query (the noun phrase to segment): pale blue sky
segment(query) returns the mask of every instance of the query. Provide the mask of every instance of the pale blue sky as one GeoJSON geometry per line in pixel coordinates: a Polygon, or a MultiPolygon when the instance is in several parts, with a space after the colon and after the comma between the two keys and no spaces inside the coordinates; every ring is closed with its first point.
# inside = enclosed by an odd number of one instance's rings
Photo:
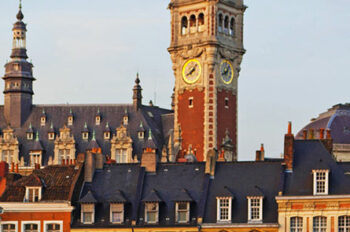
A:
{"type": "MultiPolygon", "coordinates": [[[[52,103],[131,103],[131,91],[136,72],[140,72],[141,82],[143,89],[144,102],[155,99],[158,106],[169,107],[174,80],[168,49],[170,36],[170,21],[167,0],[135,0],[131,1],[111,0],[62,0],[58,1],[44,0],[23,0],[24,21],[28,24],[27,44],[29,56],[35,66],[34,73],[37,80],[34,85],[34,100],[35,104],[52,103]]],[[[300,130],[310,119],[335,104],[349,102],[350,32],[350,0],[279,0],[246,0],[247,9],[245,17],[244,42],[247,52],[243,60],[241,74],[239,80],[239,160],[253,159],[261,143],[265,143],[265,149],[268,156],[278,157],[283,150],[283,136],[286,130],[288,121],[293,121],[294,131],[300,130]]],[[[14,22],[18,4],[17,0],[0,0],[0,64],[4,64],[9,57],[11,46],[11,29],[14,22]]],[[[0,90],[4,83],[0,80],[0,90]]],[[[0,95],[1,105],[4,97],[0,95]]],[[[1,75],[5,70],[0,70],[1,75]]]]}

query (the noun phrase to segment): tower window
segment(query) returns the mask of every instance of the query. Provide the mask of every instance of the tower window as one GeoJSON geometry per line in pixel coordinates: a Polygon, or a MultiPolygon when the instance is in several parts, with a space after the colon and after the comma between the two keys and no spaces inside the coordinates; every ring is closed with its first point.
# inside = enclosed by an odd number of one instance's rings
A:
{"type": "Polygon", "coordinates": [[[204,14],[202,13],[200,13],[198,19],[198,30],[199,32],[203,32],[205,28],[204,23],[204,14]]]}
{"type": "Polygon", "coordinates": [[[229,108],[229,99],[227,98],[225,98],[225,108],[229,108]]]}
{"type": "Polygon", "coordinates": [[[27,140],[33,140],[33,133],[31,132],[27,132],[27,140]]]}
{"type": "Polygon", "coordinates": [[[232,17],[230,23],[230,28],[229,33],[233,38],[235,35],[235,21],[234,17],[232,17]]]}
{"type": "Polygon", "coordinates": [[[183,18],[182,16],[181,25],[181,34],[183,35],[187,34],[188,22],[187,18],[185,15],[183,18]]]}
{"type": "Polygon", "coordinates": [[[189,100],[189,106],[187,107],[192,108],[193,108],[193,97],[190,97],[189,100]]]}
{"type": "Polygon", "coordinates": [[[229,30],[229,17],[227,16],[225,16],[224,25],[224,33],[227,34],[228,34],[229,30]]]}
{"type": "Polygon", "coordinates": [[[195,33],[196,31],[196,17],[195,15],[191,15],[190,18],[190,33],[195,33]]]}
{"type": "Polygon", "coordinates": [[[218,21],[218,31],[221,32],[223,31],[223,15],[221,14],[219,14],[218,21]]]}

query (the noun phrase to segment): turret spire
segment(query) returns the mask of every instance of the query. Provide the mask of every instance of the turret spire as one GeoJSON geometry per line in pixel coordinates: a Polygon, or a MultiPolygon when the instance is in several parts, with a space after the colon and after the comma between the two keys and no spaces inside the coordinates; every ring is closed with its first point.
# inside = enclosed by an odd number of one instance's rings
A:
{"type": "Polygon", "coordinates": [[[136,111],[141,107],[142,103],[142,89],[140,85],[139,73],[136,74],[135,84],[133,90],[133,104],[134,108],[136,111]]]}

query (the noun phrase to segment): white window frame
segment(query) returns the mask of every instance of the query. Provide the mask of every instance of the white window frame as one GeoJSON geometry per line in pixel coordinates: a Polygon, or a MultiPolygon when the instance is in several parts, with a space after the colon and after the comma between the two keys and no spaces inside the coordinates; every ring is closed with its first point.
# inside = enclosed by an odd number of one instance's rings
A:
{"type": "Polygon", "coordinates": [[[123,163],[128,163],[128,149],[124,148],[117,148],[116,151],[115,155],[116,159],[116,163],[123,163]],[[119,157],[119,162],[118,161],[118,155],[119,157]]]}
{"type": "MultiPolygon", "coordinates": [[[[232,218],[232,197],[217,197],[217,222],[230,222],[232,218]],[[226,200],[230,201],[227,203],[229,203],[228,208],[228,218],[226,219],[222,219],[221,217],[221,213],[222,207],[220,206],[221,200],[226,200]]],[[[227,208],[226,206],[225,208],[227,208]]]]}
{"type": "Polygon", "coordinates": [[[26,187],[25,197],[25,201],[28,202],[39,202],[41,200],[42,196],[42,190],[41,192],[42,188],[40,187],[26,187]],[[29,190],[36,190],[34,189],[38,189],[38,201],[34,201],[35,197],[35,195],[33,195],[33,199],[30,200],[29,197],[29,190]]]}
{"type": "Polygon", "coordinates": [[[48,135],[48,140],[54,140],[55,138],[55,133],[53,132],[49,132],[48,135]]]}
{"type": "Polygon", "coordinates": [[[100,125],[101,121],[101,117],[100,116],[96,116],[95,119],[95,123],[96,125],[100,125]]]}
{"type": "Polygon", "coordinates": [[[129,117],[128,116],[124,116],[123,119],[123,125],[125,126],[129,125],[128,124],[129,117]]]}
{"type": "Polygon", "coordinates": [[[33,132],[28,132],[26,133],[27,137],[27,140],[33,140],[34,134],[33,132]]]}
{"type": "Polygon", "coordinates": [[[84,140],[88,140],[89,136],[89,132],[82,132],[82,139],[84,140]]]}
{"type": "Polygon", "coordinates": [[[176,214],[175,212],[176,219],[176,223],[189,223],[190,215],[190,202],[176,202],[176,214]],[[186,212],[186,221],[180,221],[178,216],[179,214],[179,212],[186,212]],[[181,209],[180,211],[179,208],[179,204],[182,204],[185,203],[187,207],[186,210],[181,209]]]}
{"type": "Polygon", "coordinates": [[[32,152],[32,151],[29,153],[30,157],[30,166],[33,167],[35,166],[35,164],[40,164],[41,166],[42,162],[42,156],[41,152],[32,152]],[[40,159],[38,161],[38,163],[35,163],[34,160],[34,156],[39,156],[36,158],[40,159]]]}
{"type": "Polygon", "coordinates": [[[111,132],[107,131],[105,131],[104,134],[104,138],[105,140],[109,140],[111,136],[111,132]]]}
{"type": "Polygon", "coordinates": [[[46,122],[46,117],[44,116],[42,116],[40,120],[40,124],[41,126],[45,126],[46,122]]]}
{"type": "Polygon", "coordinates": [[[304,218],[300,216],[293,216],[289,218],[289,231],[293,232],[297,232],[304,231],[304,218]],[[294,229],[293,227],[292,229],[292,223],[291,223],[293,218],[297,219],[296,220],[294,229]],[[299,222],[298,224],[298,219],[301,219],[301,225],[299,222]]]}
{"type": "Polygon", "coordinates": [[[43,223],[44,226],[43,231],[46,232],[47,232],[47,225],[52,224],[59,224],[60,226],[60,232],[63,232],[63,221],[44,221],[44,225],[43,223]]]}
{"type": "Polygon", "coordinates": [[[1,221],[0,224],[0,231],[2,232],[3,230],[2,226],[6,224],[14,224],[15,226],[15,231],[18,232],[18,221],[1,221]]]}
{"type": "Polygon", "coordinates": [[[22,221],[21,224],[21,232],[25,232],[25,225],[28,224],[37,224],[38,226],[38,232],[41,232],[41,221],[22,221]]]}
{"type": "Polygon", "coordinates": [[[312,219],[312,231],[314,232],[318,232],[327,231],[327,216],[323,216],[319,215],[318,216],[314,216],[312,219]],[[325,219],[325,224],[322,224],[322,219],[325,219]],[[316,225],[315,220],[318,219],[318,223],[316,225]]]}
{"type": "Polygon", "coordinates": [[[189,108],[193,108],[194,106],[194,98],[193,97],[189,97],[188,100],[188,104],[189,102],[188,107],[189,108]]]}
{"type": "Polygon", "coordinates": [[[251,223],[261,223],[263,219],[263,197],[261,196],[255,196],[253,197],[247,197],[248,201],[248,222],[251,223]],[[252,206],[252,200],[259,200],[259,218],[257,219],[252,219],[252,215],[253,207],[256,208],[256,206],[252,206]]]}
{"type": "Polygon", "coordinates": [[[329,170],[327,169],[323,169],[325,170],[312,170],[313,174],[313,195],[328,195],[329,189],[329,170]],[[322,182],[318,180],[317,179],[317,175],[322,173],[323,174],[324,172],[325,176],[325,180],[323,181],[321,181],[325,183],[325,191],[323,192],[319,192],[317,191],[318,183],[322,182]]]}
{"type": "Polygon", "coordinates": [[[145,222],[149,224],[155,224],[159,222],[159,203],[157,202],[146,202],[145,205],[145,222]],[[156,220],[154,221],[150,221],[148,220],[147,211],[148,213],[147,206],[149,204],[155,204],[157,205],[156,214],[156,220]]]}
{"type": "Polygon", "coordinates": [[[139,131],[138,134],[138,139],[142,140],[143,138],[144,140],[144,134],[146,134],[142,131],[139,131]]]}
{"type": "Polygon", "coordinates": [[[124,204],[122,203],[111,203],[110,206],[110,222],[114,224],[123,224],[124,222],[124,212],[125,214],[124,204]],[[114,212],[116,212],[112,210],[112,206],[115,205],[117,206],[118,205],[122,207],[122,212],[121,210],[122,216],[121,222],[114,222],[112,221],[113,217],[112,213],[114,212]]]}
{"type": "Polygon", "coordinates": [[[81,204],[81,223],[86,224],[94,224],[95,222],[95,204],[81,204]],[[82,219],[84,219],[84,212],[92,212],[90,211],[85,211],[83,210],[84,206],[85,205],[93,205],[92,216],[92,221],[90,222],[86,222],[82,219]]]}
{"type": "Polygon", "coordinates": [[[73,124],[73,120],[74,122],[73,116],[68,116],[67,122],[68,126],[72,126],[73,124]]]}

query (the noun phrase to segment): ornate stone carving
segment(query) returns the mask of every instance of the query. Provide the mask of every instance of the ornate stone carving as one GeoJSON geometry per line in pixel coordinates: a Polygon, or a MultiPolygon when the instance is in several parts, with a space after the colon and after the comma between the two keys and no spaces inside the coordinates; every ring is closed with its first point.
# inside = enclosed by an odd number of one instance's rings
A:
{"type": "Polygon", "coordinates": [[[65,125],[64,127],[60,129],[59,137],[58,135],[57,138],[56,136],[54,154],[55,152],[54,159],[54,164],[61,164],[63,160],[70,160],[75,159],[76,148],[75,147],[75,140],[73,135],[71,135],[71,129],[69,128],[65,125]]]}
{"type": "Polygon", "coordinates": [[[136,160],[132,158],[132,139],[129,135],[127,128],[123,125],[120,126],[120,127],[116,129],[116,133],[111,140],[111,159],[115,160],[118,162],[122,162],[131,163],[137,161],[137,158],[136,160]],[[126,154],[126,160],[117,160],[117,152],[122,155],[126,154]]]}
{"type": "Polygon", "coordinates": [[[7,128],[3,130],[3,136],[0,137],[0,161],[5,161],[10,164],[13,163],[19,163],[19,143],[17,138],[14,134],[14,130],[9,126],[7,128]]]}

